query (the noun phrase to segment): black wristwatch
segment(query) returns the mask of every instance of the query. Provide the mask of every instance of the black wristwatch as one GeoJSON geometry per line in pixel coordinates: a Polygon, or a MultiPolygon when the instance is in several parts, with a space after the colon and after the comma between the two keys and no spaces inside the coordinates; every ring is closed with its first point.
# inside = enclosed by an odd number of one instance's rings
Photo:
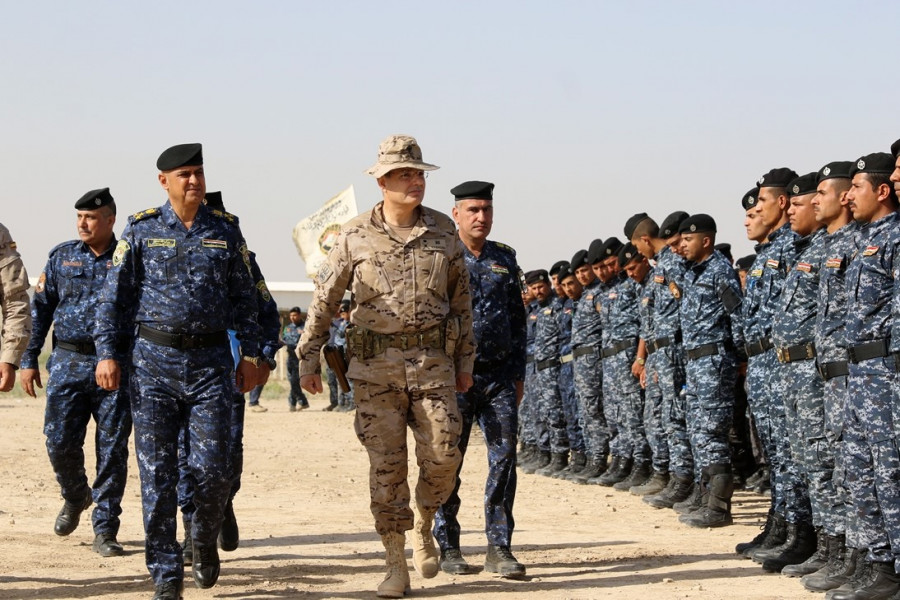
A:
{"type": "Polygon", "coordinates": [[[270,370],[275,370],[277,366],[277,361],[273,358],[263,356],[263,362],[269,366],[270,370]]]}

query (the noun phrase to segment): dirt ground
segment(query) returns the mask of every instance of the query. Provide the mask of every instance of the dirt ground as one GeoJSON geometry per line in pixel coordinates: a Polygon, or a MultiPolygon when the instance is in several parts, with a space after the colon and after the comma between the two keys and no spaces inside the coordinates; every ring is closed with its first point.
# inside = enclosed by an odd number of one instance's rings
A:
{"type": "MultiPolygon", "coordinates": [[[[529,569],[525,581],[508,581],[480,571],[485,549],[482,502],[486,454],[477,432],[463,468],[462,552],[480,572],[464,576],[440,575],[427,581],[412,573],[412,598],[462,597],[472,600],[511,598],[583,599],[710,598],[811,598],[797,580],[764,573],[757,564],[734,555],[734,544],[753,538],[768,506],[765,498],[741,492],[735,500],[736,525],[718,530],[695,530],[679,524],[673,512],[654,510],[630,494],[596,486],[582,486],[538,476],[519,475],[513,552],[529,569]]],[[[269,410],[265,413],[246,413],[244,486],[234,502],[242,536],[238,551],[221,554],[224,563],[218,584],[210,590],[195,589],[188,568],[185,599],[224,598],[276,599],[374,598],[374,589],[383,576],[382,548],[368,507],[367,459],[352,430],[352,414],[321,411],[328,401],[321,395],[311,399],[312,409],[290,414],[282,385],[277,382],[267,387],[262,402],[269,410]]],[[[34,400],[16,393],[0,395],[3,434],[0,438],[0,599],[52,599],[75,598],[150,599],[154,590],[144,564],[138,473],[132,457],[119,538],[126,550],[125,557],[103,558],[91,551],[92,534],[87,514],[74,534],[64,538],[53,535],[53,522],[62,502],[46,454],[42,430],[44,398],[34,400]]],[[[92,430],[88,433],[88,473],[93,472],[92,430]]]]}

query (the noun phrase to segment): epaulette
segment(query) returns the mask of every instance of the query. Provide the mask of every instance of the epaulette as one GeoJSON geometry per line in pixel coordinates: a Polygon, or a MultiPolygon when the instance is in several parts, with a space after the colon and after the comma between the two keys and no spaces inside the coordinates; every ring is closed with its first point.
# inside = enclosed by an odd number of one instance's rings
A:
{"type": "Polygon", "coordinates": [[[141,211],[130,216],[129,219],[130,222],[137,222],[146,218],[160,214],[159,208],[150,208],[141,211]]]}
{"type": "Polygon", "coordinates": [[[73,246],[81,242],[79,240],[71,240],[64,242],[60,243],[50,250],[49,255],[51,256],[59,250],[68,247],[73,246]]]}
{"type": "Polygon", "coordinates": [[[493,242],[496,246],[503,250],[505,250],[512,254],[514,256],[516,255],[516,251],[511,247],[503,243],[499,242],[493,242]]]}
{"type": "Polygon", "coordinates": [[[215,216],[226,220],[230,223],[237,225],[239,221],[237,216],[227,212],[216,209],[212,209],[209,213],[215,216]]]}

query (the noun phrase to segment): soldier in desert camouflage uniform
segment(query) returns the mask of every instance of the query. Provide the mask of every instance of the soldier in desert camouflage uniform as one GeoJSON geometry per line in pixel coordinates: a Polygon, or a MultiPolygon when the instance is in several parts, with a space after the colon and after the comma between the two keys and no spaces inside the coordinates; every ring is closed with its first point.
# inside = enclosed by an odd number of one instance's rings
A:
{"type": "Polygon", "coordinates": [[[439,569],[438,554],[431,532],[434,513],[453,491],[461,455],[457,446],[462,427],[455,392],[466,392],[473,383],[474,344],[468,274],[460,241],[450,217],[421,205],[425,190],[425,171],[439,168],[422,161],[421,150],[413,137],[394,134],[380,144],[377,163],[366,172],[376,178],[384,199],[375,208],[347,222],[317,276],[316,290],[298,349],[302,387],[313,394],[322,392],[319,351],[328,338],[329,323],[347,289],[352,293],[347,341],[350,360],[347,376],[353,380],[357,409],[355,429],[370,458],[371,511],[387,552],[387,575],[376,591],[379,597],[402,597],[410,585],[404,550],[404,532],[413,528],[414,565],[422,577],[434,577],[439,569]],[[407,479],[407,424],[413,429],[420,472],[415,498],[417,512],[414,522],[407,479]]]}
{"type": "Polygon", "coordinates": [[[3,330],[0,334],[0,392],[10,391],[15,381],[15,372],[29,341],[31,330],[31,318],[29,298],[26,291],[29,286],[28,277],[20,256],[7,228],[0,223],[0,309],[2,313],[3,330]]]}

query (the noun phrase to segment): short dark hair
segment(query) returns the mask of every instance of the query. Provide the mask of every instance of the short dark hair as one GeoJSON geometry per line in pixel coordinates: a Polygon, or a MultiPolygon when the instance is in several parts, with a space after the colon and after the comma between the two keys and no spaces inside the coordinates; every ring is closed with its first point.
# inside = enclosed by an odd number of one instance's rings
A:
{"type": "Polygon", "coordinates": [[[636,226],[632,235],[632,239],[641,237],[645,235],[651,238],[659,238],[659,225],[651,218],[645,218],[636,226]]]}
{"type": "Polygon", "coordinates": [[[889,199],[896,205],[898,202],[898,198],[892,182],[890,180],[890,175],[881,173],[873,173],[866,172],[860,173],[870,184],[873,190],[875,190],[882,185],[886,185],[890,189],[889,199]]]}

